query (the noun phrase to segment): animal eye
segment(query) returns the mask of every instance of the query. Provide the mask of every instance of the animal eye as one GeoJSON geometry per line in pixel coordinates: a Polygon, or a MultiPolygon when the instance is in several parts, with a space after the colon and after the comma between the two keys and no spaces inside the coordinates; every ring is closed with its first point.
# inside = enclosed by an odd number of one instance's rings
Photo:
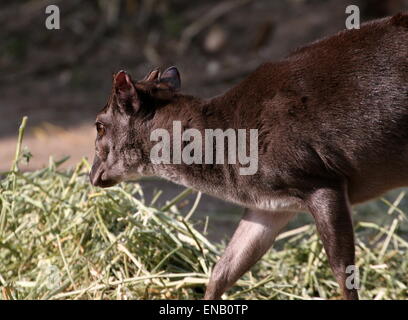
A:
{"type": "Polygon", "coordinates": [[[96,129],[99,137],[103,136],[105,133],[105,128],[102,123],[98,122],[96,124],[96,129]]]}

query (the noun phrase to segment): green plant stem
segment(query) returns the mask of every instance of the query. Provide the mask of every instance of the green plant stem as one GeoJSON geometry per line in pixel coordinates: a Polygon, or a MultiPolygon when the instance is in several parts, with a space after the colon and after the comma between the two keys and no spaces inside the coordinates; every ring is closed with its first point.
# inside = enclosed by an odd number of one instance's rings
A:
{"type": "Polygon", "coordinates": [[[21,151],[21,148],[25,130],[27,121],[27,116],[24,116],[22,120],[21,124],[19,128],[18,140],[17,143],[15,155],[13,163],[11,169],[12,172],[18,171],[18,164],[21,151]]]}

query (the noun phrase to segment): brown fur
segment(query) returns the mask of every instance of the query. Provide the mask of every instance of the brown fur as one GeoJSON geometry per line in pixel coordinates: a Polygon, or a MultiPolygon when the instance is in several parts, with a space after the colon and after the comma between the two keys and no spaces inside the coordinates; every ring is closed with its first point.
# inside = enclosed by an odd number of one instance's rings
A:
{"type": "Polygon", "coordinates": [[[133,82],[121,72],[116,75],[111,98],[107,106],[96,119],[107,128],[96,141],[97,156],[90,176],[95,185],[106,186],[140,175],[157,175],[247,207],[248,213],[241,223],[225,255],[215,267],[206,295],[210,299],[217,298],[257,261],[270,246],[281,227],[282,215],[291,216],[285,208],[272,213],[259,204],[272,199],[290,199],[299,211],[309,211],[314,217],[332,268],[345,298],[358,298],[357,290],[345,288],[345,267],[354,263],[354,245],[350,205],[372,199],[391,189],[408,185],[408,14],[400,14],[390,18],[382,19],[363,25],[360,30],[343,31],[334,36],[318,41],[298,50],[279,62],[263,64],[243,81],[222,95],[206,100],[178,93],[180,78],[174,69],[167,70],[164,77],[151,73],[143,81],[133,82]],[[171,129],[173,120],[181,120],[184,129],[195,128],[203,132],[207,128],[259,129],[259,171],[253,176],[239,176],[238,165],[152,165],[148,156],[152,143],[149,139],[150,132],[156,128],[171,129]],[[271,236],[265,241],[265,232],[271,236]],[[241,268],[233,267],[231,260],[241,268]]]}

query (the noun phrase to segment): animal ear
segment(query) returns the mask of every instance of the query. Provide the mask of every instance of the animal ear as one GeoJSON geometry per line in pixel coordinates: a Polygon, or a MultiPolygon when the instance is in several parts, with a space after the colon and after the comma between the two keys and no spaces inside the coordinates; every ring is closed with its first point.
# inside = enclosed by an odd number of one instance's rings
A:
{"type": "Polygon", "coordinates": [[[155,81],[159,78],[160,74],[160,70],[157,68],[155,68],[155,69],[151,71],[147,74],[143,80],[143,81],[147,81],[147,82],[151,81],[155,81]]]}
{"type": "Polygon", "coordinates": [[[125,71],[121,70],[114,77],[114,86],[115,92],[118,98],[119,103],[126,108],[129,106],[133,107],[134,111],[138,110],[140,106],[140,102],[138,98],[137,92],[130,76],[125,71]]]}
{"type": "Polygon", "coordinates": [[[120,95],[124,98],[129,95],[136,94],[136,91],[133,85],[132,81],[130,77],[125,71],[121,70],[114,77],[114,82],[115,92],[120,95]]]}
{"type": "Polygon", "coordinates": [[[172,66],[164,71],[162,75],[160,75],[159,80],[160,84],[164,84],[169,88],[176,91],[180,89],[181,85],[180,73],[176,67],[172,66]]]}

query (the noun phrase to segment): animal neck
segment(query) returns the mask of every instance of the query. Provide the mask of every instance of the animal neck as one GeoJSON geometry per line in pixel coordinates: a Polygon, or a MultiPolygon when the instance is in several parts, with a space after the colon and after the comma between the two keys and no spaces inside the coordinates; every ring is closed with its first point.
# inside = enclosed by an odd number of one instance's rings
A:
{"type": "Polygon", "coordinates": [[[203,99],[191,96],[184,95],[180,95],[173,105],[167,106],[165,116],[169,116],[172,121],[181,121],[186,128],[195,128],[199,130],[204,129],[229,128],[233,127],[234,103],[226,99],[227,94],[225,94],[209,99],[203,99]]]}
{"type": "MultiPolygon", "coordinates": [[[[205,163],[205,154],[208,150],[207,145],[205,145],[208,134],[208,129],[218,129],[225,130],[229,128],[234,128],[234,103],[228,103],[220,96],[206,100],[191,96],[185,95],[178,95],[170,104],[157,109],[148,131],[150,135],[146,153],[150,153],[149,156],[151,163],[152,174],[181,184],[187,186],[192,187],[204,192],[214,189],[214,184],[219,185],[225,184],[225,176],[227,171],[230,171],[227,164],[215,164],[215,150],[212,149],[214,160],[212,164],[205,163]],[[201,155],[202,163],[186,163],[184,152],[194,139],[194,142],[201,139],[201,155]],[[169,151],[169,156],[164,163],[159,164],[152,160],[152,151],[159,149],[158,144],[164,141],[165,139],[169,148],[162,148],[161,152],[169,151]],[[192,136],[187,140],[183,137],[187,130],[197,135],[192,136]],[[168,140],[162,137],[168,133],[168,140]],[[157,137],[156,132],[161,138],[157,137]]],[[[189,155],[196,155],[197,149],[189,149],[189,155]]]]}
{"type": "Polygon", "coordinates": [[[200,131],[207,129],[217,129],[234,128],[234,117],[236,116],[236,112],[234,112],[234,103],[230,102],[223,98],[226,94],[209,99],[202,99],[194,96],[178,94],[174,100],[169,104],[157,110],[151,122],[150,131],[160,128],[171,132],[175,122],[180,122],[183,130],[192,129],[196,129],[200,131]]]}

